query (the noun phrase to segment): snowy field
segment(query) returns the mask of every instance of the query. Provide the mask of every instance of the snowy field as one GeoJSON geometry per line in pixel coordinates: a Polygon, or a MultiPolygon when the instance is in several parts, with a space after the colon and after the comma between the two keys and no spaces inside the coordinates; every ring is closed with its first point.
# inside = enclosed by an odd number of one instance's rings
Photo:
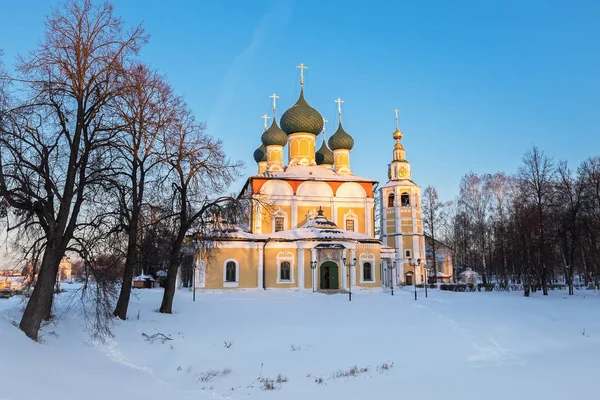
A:
{"type": "Polygon", "coordinates": [[[64,311],[68,292],[58,297],[59,320],[43,328],[42,343],[31,342],[15,326],[22,306],[19,299],[0,300],[0,400],[45,398],[49,400],[92,399],[399,399],[542,399],[597,398],[598,361],[600,357],[600,296],[594,291],[579,291],[571,298],[564,291],[552,292],[545,298],[538,292],[528,299],[520,293],[455,293],[432,290],[426,300],[421,293],[416,303],[410,290],[398,290],[393,297],[387,292],[354,292],[351,304],[346,296],[277,291],[255,292],[198,293],[194,303],[189,291],[179,291],[175,300],[176,315],[162,315],[156,312],[163,292],[159,289],[135,291],[128,322],[115,322],[113,339],[106,346],[91,341],[76,310],[64,311]],[[173,340],[150,342],[144,338],[160,332],[173,340]]]}

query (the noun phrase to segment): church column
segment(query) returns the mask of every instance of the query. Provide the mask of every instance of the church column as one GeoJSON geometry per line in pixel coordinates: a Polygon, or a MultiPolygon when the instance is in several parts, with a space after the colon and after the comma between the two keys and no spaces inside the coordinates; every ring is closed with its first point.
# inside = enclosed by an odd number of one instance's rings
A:
{"type": "Polygon", "coordinates": [[[304,290],[304,243],[300,242],[299,244],[298,242],[298,250],[297,256],[298,266],[297,270],[298,276],[297,282],[298,286],[298,289],[303,290],[304,290]]]}
{"type": "MultiPolygon", "coordinates": [[[[312,287],[315,291],[319,289],[317,285],[318,284],[317,275],[319,267],[317,264],[317,267],[312,270],[312,287]]],[[[311,252],[311,261],[313,262],[317,262],[317,249],[312,247],[311,252]]]]}
{"type": "Polygon", "coordinates": [[[348,262],[349,265],[355,264],[354,267],[351,267],[350,272],[350,286],[355,288],[356,284],[357,268],[359,267],[358,264],[358,260],[354,261],[356,258],[356,249],[351,249],[351,252],[350,259],[348,262]]]}
{"type": "Polygon", "coordinates": [[[261,243],[257,244],[258,255],[257,288],[262,288],[263,283],[264,269],[264,248],[266,244],[264,243],[261,243]]]}
{"type": "Polygon", "coordinates": [[[347,289],[347,280],[348,282],[347,275],[347,269],[346,265],[343,261],[344,258],[346,258],[346,262],[348,262],[347,252],[347,248],[342,251],[342,260],[340,260],[341,268],[341,273],[339,277],[339,279],[342,283],[342,289],[347,289]]]}
{"type": "Polygon", "coordinates": [[[291,225],[290,229],[295,229],[298,225],[298,206],[296,196],[294,192],[291,202],[291,225]]]}

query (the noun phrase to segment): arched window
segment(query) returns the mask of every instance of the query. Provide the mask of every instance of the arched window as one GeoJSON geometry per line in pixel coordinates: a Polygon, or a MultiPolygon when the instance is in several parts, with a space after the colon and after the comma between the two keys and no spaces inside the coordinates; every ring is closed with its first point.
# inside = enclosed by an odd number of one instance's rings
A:
{"type": "Polygon", "coordinates": [[[291,266],[290,262],[286,261],[282,261],[280,265],[280,280],[285,281],[290,281],[291,279],[291,266]]]}
{"type": "Polygon", "coordinates": [[[407,207],[410,206],[410,197],[408,193],[405,192],[401,194],[401,204],[403,207],[407,207]]]}
{"type": "Polygon", "coordinates": [[[395,197],[393,193],[391,193],[388,197],[388,207],[394,207],[394,203],[395,197]]]}
{"type": "Polygon", "coordinates": [[[231,261],[230,261],[226,263],[225,280],[227,282],[237,282],[237,266],[235,262],[231,261]]]}
{"type": "Polygon", "coordinates": [[[363,264],[363,280],[366,281],[372,281],[373,279],[373,270],[372,265],[370,262],[366,262],[364,263],[363,264]]]}

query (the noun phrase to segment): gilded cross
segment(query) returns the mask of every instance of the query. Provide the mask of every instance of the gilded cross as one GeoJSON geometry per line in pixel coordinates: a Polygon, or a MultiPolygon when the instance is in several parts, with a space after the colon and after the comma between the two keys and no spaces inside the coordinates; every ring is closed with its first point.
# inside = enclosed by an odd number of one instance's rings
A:
{"type": "Polygon", "coordinates": [[[298,68],[299,68],[301,72],[300,73],[301,78],[301,82],[300,82],[303,87],[304,81],[304,69],[305,69],[309,68],[302,63],[298,66],[295,67],[298,68]]]}
{"type": "Polygon", "coordinates": [[[267,121],[270,117],[266,114],[261,117],[264,121],[264,129],[266,132],[267,128],[267,121]]]}
{"type": "Polygon", "coordinates": [[[270,96],[269,97],[273,99],[273,111],[275,115],[276,109],[276,99],[277,99],[281,96],[277,96],[274,92],[274,94],[270,96]]]}

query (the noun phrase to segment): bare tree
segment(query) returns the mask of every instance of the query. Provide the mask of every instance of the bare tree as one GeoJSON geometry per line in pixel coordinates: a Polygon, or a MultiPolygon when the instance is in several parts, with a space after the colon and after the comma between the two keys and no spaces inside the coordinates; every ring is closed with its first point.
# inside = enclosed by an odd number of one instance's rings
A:
{"type": "Polygon", "coordinates": [[[430,236],[431,240],[432,257],[433,259],[432,265],[434,280],[435,281],[437,277],[436,241],[438,237],[438,233],[446,217],[446,209],[449,205],[449,203],[440,201],[438,193],[435,187],[431,186],[427,186],[423,192],[422,203],[423,226],[426,234],[430,236]]]}
{"type": "Polygon", "coordinates": [[[113,7],[107,3],[95,6],[88,0],[79,2],[72,0],[61,9],[55,9],[46,21],[45,37],[39,48],[19,64],[20,77],[10,79],[26,97],[3,110],[0,137],[0,195],[20,220],[20,226],[36,227],[44,232],[45,246],[37,281],[19,326],[31,338],[36,340],[42,319],[49,317],[58,266],[73,237],[84,202],[89,201],[110,170],[106,149],[114,145],[115,131],[110,103],[120,93],[123,68],[136,53],[145,39],[143,30],[139,27],[126,34],[123,22],[113,15],[113,7]]]}
{"type": "Polygon", "coordinates": [[[507,204],[511,191],[511,178],[501,171],[497,173],[488,175],[485,176],[485,190],[490,193],[493,205],[493,209],[496,214],[498,229],[498,237],[501,256],[503,283],[503,287],[508,288],[508,269],[506,249],[506,236],[507,204]]]}
{"type": "Polygon", "coordinates": [[[176,228],[172,239],[167,274],[167,281],[161,306],[159,311],[163,313],[171,313],[183,242],[186,236],[198,221],[203,228],[210,222],[205,219],[208,213],[213,220],[223,214],[225,219],[235,217],[239,199],[229,196],[219,196],[238,175],[243,163],[230,161],[227,157],[220,141],[204,133],[204,125],[197,122],[191,113],[186,110],[180,114],[178,120],[169,131],[164,140],[166,157],[165,161],[170,167],[170,182],[173,193],[172,202],[176,228]],[[211,200],[207,199],[210,194],[211,200]]]}
{"type": "Polygon", "coordinates": [[[557,206],[557,211],[560,221],[558,229],[558,236],[561,255],[563,260],[565,279],[568,285],[570,295],[574,295],[573,286],[573,271],[575,267],[576,252],[579,245],[583,204],[583,200],[585,185],[583,177],[584,171],[581,167],[576,177],[568,167],[567,162],[560,162],[558,168],[558,182],[556,190],[558,203],[557,206]]]}
{"type": "Polygon", "coordinates": [[[547,221],[551,210],[554,188],[554,179],[555,171],[553,163],[551,159],[535,146],[523,157],[523,164],[519,169],[519,177],[523,186],[521,195],[531,204],[535,207],[535,212],[537,219],[537,253],[536,255],[538,267],[541,277],[541,284],[544,296],[548,294],[548,268],[546,264],[546,258],[548,255],[547,221]]]}
{"type": "Polygon", "coordinates": [[[160,154],[164,147],[161,140],[169,124],[173,122],[182,101],[173,95],[172,90],[158,73],[141,64],[134,64],[128,70],[124,79],[124,87],[121,95],[115,102],[119,117],[122,121],[124,133],[120,141],[120,174],[114,181],[118,197],[119,209],[124,229],[127,233],[127,251],[122,286],[114,315],[122,319],[126,319],[131,290],[131,285],[134,269],[139,260],[138,237],[140,229],[140,219],[145,199],[145,192],[149,177],[163,159],[160,154]]]}
{"type": "Polygon", "coordinates": [[[477,247],[477,251],[482,264],[483,277],[482,278],[484,284],[488,283],[487,282],[486,243],[486,237],[488,225],[490,194],[486,189],[484,183],[484,179],[475,173],[471,172],[463,177],[460,187],[460,200],[464,207],[469,223],[473,237],[477,247]]]}

